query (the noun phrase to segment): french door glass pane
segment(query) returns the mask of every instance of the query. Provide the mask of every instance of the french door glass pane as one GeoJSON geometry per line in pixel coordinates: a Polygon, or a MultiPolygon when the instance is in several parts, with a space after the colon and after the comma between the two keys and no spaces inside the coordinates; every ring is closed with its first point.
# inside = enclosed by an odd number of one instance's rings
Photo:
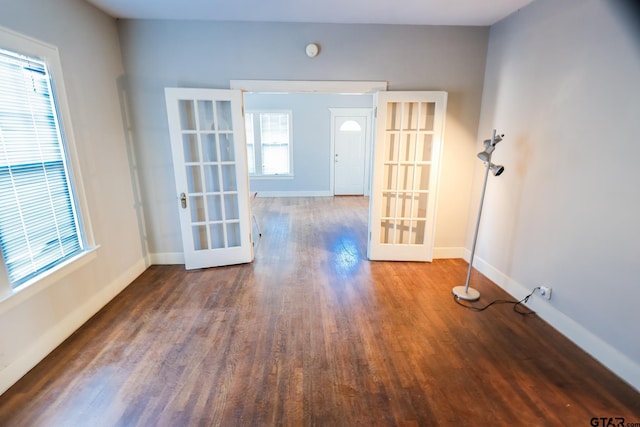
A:
{"type": "Polygon", "coordinates": [[[206,221],[205,209],[204,202],[204,197],[200,196],[193,196],[189,198],[190,202],[189,204],[191,213],[191,218],[192,222],[202,222],[206,221]]]}
{"type": "Polygon", "coordinates": [[[414,180],[413,181],[414,165],[400,165],[399,170],[400,168],[399,180],[397,184],[397,189],[401,190],[412,189],[414,180]]]}
{"type": "Polygon", "coordinates": [[[382,195],[383,199],[382,200],[382,218],[386,218],[395,216],[396,208],[396,194],[394,193],[387,192],[382,195]]]}
{"type": "Polygon", "coordinates": [[[230,161],[235,161],[234,149],[233,134],[220,134],[219,138],[220,140],[220,153],[221,161],[225,162],[230,161]]]}
{"type": "Polygon", "coordinates": [[[420,118],[420,130],[427,131],[433,131],[434,129],[435,108],[436,106],[435,102],[429,102],[427,103],[422,103],[422,114],[420,118]]]}
{"type": "Polygon", "coordinates": [[[389,131],[396,131],[400,129],[400,120],[401,114],[400,116],[401,103],[392,102],[387,104],[387,108],[386,129],[389,131]]]}
{"type": "Polygon", "coordinates": [[[211,237],[212,242],[211,243],[211,249],[218,249],[225,248],[224,228],[222,223],[215,223],[210,225],[211,237]]]}
{"type": "Polygon", "coordinates": [[[188,191],[190,194],[197,193],[201,193],[202,191],[201,168],[198,164],[198,166],[186,166],[187,185],[188,191]]]}
{"type": "Polygon", "coordinates": [[[427,134],[421,134],[419,137],[416,156],[416,160],[422,162],[430,162],[432,159],[432,154],[433,136],[432,132],[427,134]]]}
{"type": "Polygon", "coordinates": [[[232,124],[232,118],[231,101],[216,101],[217,119],[217,130],[222,131],[229,131],[233,129],[232,124]]]}
{"type": "Polygon", "coordinates": [[[206,133],[202,135],[203,141],[203,162],[218,162],[217,146],[216,139],[216,134],[212,133],[206,133]]]}
{"type": "Polygon", "coordinates": [[[198,100],[199,124],[199,130],[211,130],[215,129],[214,120],[213,102],[208,100],[198,100]]]}
{"type": "Polygon", "coordinates": [[[219,195],[207,195],[207,204],[209,219],[209,221],[223,221],[222,212],[221,196],[219,195]]]}
{"type": "Polygon", "coordinates": [[[225,194],[224,198],[225,210],[225,219],[228,220],[239,219],[239,215],[238,198],[237,194],[225,194]]]}
{"type": "Polygon", "coordinates": [[[220,192],[221,190],[219,172],[219,167],[216,165],[204,165],[205,177],[205,185],[207,193],[216,192],[220,192]]]}
{"type": "Polygon", "coordinates": [[[385,219],[381,221],[381,243],[392,243],[394,234],[394,224],[392,220],[385,219]]]}
{"type": "Polygon", "coordinates": [[[415,160],[416,148],[416,137],[417,137],[415,133],[405,133],[402,138],[402,142],[400,145],[400,161],[407,162],[412,162],[415,160]]]}
{"type": "Polygon", "coordinates": [[[397,189],[397,176],[398,166],[395,164],[388,164],[384,166],[383,189],[386,190],[393,190],[397,189]]]}
{"type": "Polygon", "coordinates": [[[179,108],[181,123],[181,130],[196,130],[195,109],[193,100],[179,100],[179,108]]]}
{"type": "Polygon", "coordinates": [[[184,134],[183,137],[184,145],[183,143],[184,149],[184,158],[186,163],[195,162],[199,162],[199,149],[198,144],[197,135],[193,134],[184,134]]]}
{"type": "Polygon", "coordinates": [[[413,187],[414,190],[425,190],[429,188],[430,181],[431,165],[417,165],[415,185],[413,187]]]}
{"type": "Polygon", "coordinates": [[[402,104],[401,108],[403,109],[401,114],[402,120],[402,129],[405,130],[413,131],[417,130],[418,126],[419,108],[419,102],[410,102],[402,104]]]}
{"type": "Polygon", "coordinates": [[[236,222],[234,223],[227,223],[227,231],[228,247],[236,247],[241,245],[240,232],[240,224],[236,222]]]}
{"type": "Polygon", "coordinates": [[[411,241],[409,243],[413,244],[417,244],[419,245],[424,243],[426,221],[412,221],[412,228],[413,232],[411,237],[411,241]]]}
{"type": "Polygon", "coordinates": [[[223,190],[223,191],[228,192],[237,191],[236,172],[235,165],[222,165],[223,190]]]}
{"type": "Polygon", "coordinates": [[[199,250],[207,250],[209,247],[207,235],[207,227],[203,225],[197,225],[192,227],[193,233],[194,250],[198,251],[199,250]]]}
{"type": "Polygon", "coordinates": [[[384,155],[386,161],[395,162],[398,160],[399,142],[399,135],[396,133],[387,133],[385,140],[385,146],[384,155]]]}

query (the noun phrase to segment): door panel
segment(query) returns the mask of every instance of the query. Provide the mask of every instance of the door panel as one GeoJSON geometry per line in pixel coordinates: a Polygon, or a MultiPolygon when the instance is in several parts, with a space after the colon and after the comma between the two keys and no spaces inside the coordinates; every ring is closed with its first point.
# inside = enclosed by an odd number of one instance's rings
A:
{"type": "Polygon", "coordinates": [[[165,92],[182,235],[186,269],[192,269],[251,262],[253,258],[249,208],[249,196],[244,125],[242,117],[242,97],[240,91],[201,89],[166,88],[165,92]]]}
{"type": "Polygon", "coordinates": [[[365,157],[365,149],[367,118],[363,116],[361,117],[335,117],[335,151],[334,160],[335,164],[334,173],[334,194],[339,195],[364,195],[365,157]]]}
{"type": "Polygon", "coordinates": [[[377,98],[377,118],[373,173],[373,187],[370,202],[369,240],[368,255],[371,260],[432,261],[438,176],[447,96],[446,92],[379,92],[377,98]]]}

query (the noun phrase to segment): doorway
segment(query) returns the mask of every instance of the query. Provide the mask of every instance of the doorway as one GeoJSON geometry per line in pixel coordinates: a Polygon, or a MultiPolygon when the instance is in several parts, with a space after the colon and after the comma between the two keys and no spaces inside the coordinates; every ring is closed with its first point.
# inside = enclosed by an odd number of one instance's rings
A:
{"type": "Polygon", "coordinates": [[[361,109],[331,108],[332,149],[331,168],[333,195],[368,195],[369,191],[370,162],[366,160],[370,159],[371,141],[371,123],[372,109],[366,108],[361,109]]]}

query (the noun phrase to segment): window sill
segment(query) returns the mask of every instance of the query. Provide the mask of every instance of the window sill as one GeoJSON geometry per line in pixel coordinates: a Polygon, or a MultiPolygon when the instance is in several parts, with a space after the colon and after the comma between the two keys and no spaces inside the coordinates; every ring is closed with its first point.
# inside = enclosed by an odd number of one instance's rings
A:
{"type": "Polygon", "coordinates": [[[281,174],[283,175],[249,175],[249,179],[252,180],[269,180],[276,179],[274,180],[293,179],[295,175],[290,174],[284,175],[286,174],[281,174]]]}
{"type": "Polygon", "coordinates": [[[45,274],[23,284],[14,289],[10,289],[7,294],[0,296],[0,315],[25,301],[59,281],[66,276],[86,265],[97,257],[97,250],[100,246],[93,247],[57,266],[45,274]]]}

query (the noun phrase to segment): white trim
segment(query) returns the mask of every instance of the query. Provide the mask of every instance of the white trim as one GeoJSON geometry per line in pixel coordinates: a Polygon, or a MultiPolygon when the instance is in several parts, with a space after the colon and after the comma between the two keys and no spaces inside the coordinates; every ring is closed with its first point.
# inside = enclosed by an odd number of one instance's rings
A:
{"type": "Polygon", "coordinates": [[[0,314],[4,313],[58,282],[63,278],[87,264],[96,258],[98,246],[84,251],[76,256],[50,269],[44,273],[14,289],[10,289],[10,293],[0,297],[0,314]]]}
{"type": "Polygon", "coordinates": [[[0,395],[4,392],[41,361],[52,351],[109,302],[137,278],[146,268],[144,260],[141,259],[90,299],[72,312],[41,336],[11,364],[0,370],[0,395]]]}
{"type": "Polygon", "coordinates": [[[330,189],[335,196],[335,121],[337,117],[365,117],[366,121],[365,128],[365,148],[364,159],[365,163],[364,168],[364,183],[363,196],[370,196],[371,157],[373,120],[373,107],[368,108],[329,108],[331,117],[331,121],[330,170],[330,189]]]}
{"type": "Polygon", "coordinates": [[[95,246],[95,242],[91,222],[89,209],[85,193],[79,159],[77,152],[73,126],[72,126],[70,109],[64,83],[64,77],[58,47],[0,26],[0,40],[4,48],[45,60],[47,66],[49,70],[52,83],[52,89],[55,99],[61,132],[68,158],[69,172],[72,190],[79,214],[79,222],[87,247],[95,246]]]}
{"type": "Polygon", "coordinates": [[[178,252],[174,253],[153,253],[149,254],[150,265],[174,265],[185,264],[185,258],[183,252],[178,252]]]}
{"type": "Polygon", "coordinates": [[[257,190],[257,197],[329,197],[333,196],[332,191],[261,191],[257,190]]]}
{"type": "MultiPolygon", "coordinates": [[[[550,303],[534,294],[527,305],[531,307],[539,317],[605,366],[638,391],[640,391],[640,366],[624,354],[601,339],[556,308],[550,303]]],[[[519,301],[532,291],[511,278],[476,255],[473,267],[519,301]]],[[[465,249],[465,260],[469,259],[470,251],[465,249]]]]}
{"type": "Polygon", "coordinates": [[[7,305],[1,302],[12,300],[11,306],[21,301],[47,287],[53,282],[52,277],[59,278],[80,267],[96,256],[89,256],[100,245],[96,245],[91,222],[91,217],[84,187],[71,118],[71,111],[69,106],[64,83],[64,77],[58,47],[0,26],[0,44],[4,48],[15,52],[44,60],[48,69],[59,123],[60,131],[66,156],[65,161],[68,167],[69,191],[74,202],[75,215],[78,225],[78,233],[83,243],[84,251],[79,255],[51,270],[52,274],[29,283],[38,288],[32,291],[26,292],[26,284],[14,290],[10,288],[4,264],[0,269],[0,274],[4,274],[0,280],[0,314],[5,310],[7,305]],[[15,298],[24,293],[24,297],[15,298]]]}
{"type": "Polygon", "coordinates": [[[249,92],[282,93],[325,93],[358,94],[373,93],[387,90],[387,82],[383,81],[287,81],[265,80],[230,80],[230,89],[237,89],[249,92]]]}

